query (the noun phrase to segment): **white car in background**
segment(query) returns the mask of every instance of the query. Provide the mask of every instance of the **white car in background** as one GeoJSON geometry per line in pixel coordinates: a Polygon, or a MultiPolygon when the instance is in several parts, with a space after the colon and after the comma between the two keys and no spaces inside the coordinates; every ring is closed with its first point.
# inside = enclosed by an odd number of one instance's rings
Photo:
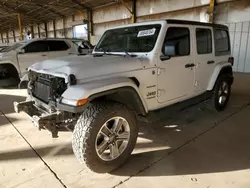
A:
{"type": "Polygon", "coordinates": [[[5,49],[9,47],[10,46],[0,46],[0,53],[5,50],[5,49]]]}
{"type": "Polygon", "coordinates": [[[38,38],[40,39],[35,39],[24,41],[18,42],[2,51],[0,55],[0,79],[5,79],[14,78],[18,83],[21,77],[21,82],[26,80],[26,75],[28,67],[37,62],[40,62],[49,59],[65,56],[79,54],[86,55],[92,51],[92,45],[88,41],[79,39],[67,39],[45,38],[38,38]]]}

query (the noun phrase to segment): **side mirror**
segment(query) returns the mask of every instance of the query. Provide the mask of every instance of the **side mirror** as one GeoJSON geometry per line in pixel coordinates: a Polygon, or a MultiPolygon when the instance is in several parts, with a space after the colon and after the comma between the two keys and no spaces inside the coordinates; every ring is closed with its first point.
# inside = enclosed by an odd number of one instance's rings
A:
{"type": "Polygon", "coordinates": [[[165,44],[164,47],[163,51],[164,55],[162,57],[161,55],[161,60],[164,61],[165,60],[169,60],[171,57],[176,55],[175,51],[176,49],[175,45],[171,44],[165,44]]]}
{"type": "Polygon", "coordinates": [[[25,49],[23,48],[21,49],[20,49],[18,53],[20,54],[24,54],[25,53],[25,49]]]}

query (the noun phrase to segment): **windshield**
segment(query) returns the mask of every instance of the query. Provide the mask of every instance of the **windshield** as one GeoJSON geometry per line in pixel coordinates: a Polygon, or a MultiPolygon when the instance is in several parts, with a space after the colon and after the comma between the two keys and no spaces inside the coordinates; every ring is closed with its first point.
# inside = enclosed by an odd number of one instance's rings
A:
{"type": "Polygon", "coordinates": [[[13,46],[8,47],[1,52],[8,52],[14,50],[15,50],[24,44],[24,43],[19,42],[12,45],[13,46]]]}
{"type": "Polygon", "coordinates": [[[99,42],[96,47],[95,52],[145,52],[149,52],[153,50],[161,28],[161,27],[160,23],[156,25],[148,25],[129,27],[110,30],[106,31],[99,42]]]}

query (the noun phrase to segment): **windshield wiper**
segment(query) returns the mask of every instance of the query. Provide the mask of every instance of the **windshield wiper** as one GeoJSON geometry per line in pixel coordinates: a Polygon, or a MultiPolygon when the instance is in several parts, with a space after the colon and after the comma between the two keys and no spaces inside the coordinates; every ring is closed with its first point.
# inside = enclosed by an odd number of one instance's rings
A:
{"type": "Polygon", "coordinates": [[[104,52],[102,53],[93,53],[93,56],[96,57],[101,57],[105,55],[118,56],[124,56],[120,54],[114,54],[109,52],[110,50],[109,49],[105,50],[102,48],[98,49],[99,52],[104,52]]]}
{"type": "Polygon", "coordinates": [[[122,49],[121,51],[125,53],[125,56],[136,57],[137,55],[130,54],[128,50],[126,49],[122,49]]]}
{"type": "MultiPolygon", "coordinates": [[[[93,56],[96,57],[101,57],[105,55],[118,56],[124,56],[123,54],[117,54],[110,52],[110,51],[109,49],[105,50],[101,48],[97,50],[100,52],[104,52],[102,53],[93,53],[93,56]]],[[[125,53],[125,57],[128,56],[132,57],[136,57],[138,55],[133,55],[129,53],[127,49],[122,49],[120,50],[116,50],[122,52],[124,52],[125,53]]]]}

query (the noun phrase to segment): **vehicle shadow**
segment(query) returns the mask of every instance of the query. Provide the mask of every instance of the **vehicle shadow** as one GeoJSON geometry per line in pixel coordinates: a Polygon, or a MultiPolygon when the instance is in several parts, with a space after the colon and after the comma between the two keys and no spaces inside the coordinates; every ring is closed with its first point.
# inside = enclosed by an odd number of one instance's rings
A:
{"type": "MultiPolygon", "coordinates": [[[[14,109],[13,104],[14,101],[21,101],[25,100],[25,97],[12,95],[4,94],[0,94],[0,117],[1,115],[0,122],[0,126],[3,126],[9,124],[9,121],[14,122],[18,121],[18,118],[12,117],[8,117],[8,121],[5,116],[6,115],[13,113],[14,113],[14,109]]],[[[0,133],[1,135],[1,131],[0,129],[0,133]]]]}
{"type": "MultiPolygon", "coordinates": [[[[53,156],[63,155],[65,156],[69,155],[73,155],[73,153],[72,148],[70,144],[66,144],[68,145],[61,145],[47,146],[36,148],[35,147],[35,152],[39,154],[40,157],[43,157],[48,156],[53,154],[53,156]]],[[[26,149],[10,151],[0,152],[0,161],[14,160],[25,159],[37,158],[37,155],[34,154],[34,150],[31,148],[27,149],[26,149]]]]}
{"type": "MultiPolygon", "coordinates": [[[[136,148],[139,149],[139,153],[134,153],[125,165],[110,173],[119,176],[167,176],[182,175],[195,174],[214,173],[235,171],[249,169],[250,167],[250,150],[247,149],[250,143],[250,130],[248,125],[243,125],[231,124],[230,130],[226,130],[228,125],[212,124],[204,127],[197,132],[196,129],[204,123],[203,117],[198,115],[195,121],[185,124],[185,126],[179,126],[181,121],[186,118],[181,117],[175,121],[167,121],[169,126],[165,124],[160,125],[158,124],[156,128],[149,127],[150,131],[145,131],[140,134],[140,137],[153,141],[148,144],[138,142],[136,148]],[[215,129],[217,131],[209,131],[215,129]],[[225,133],[225,137],[221,136],[225,133]],[[195,136],[193,132],[196,132],[195,136]]],[[[150,126],[154,125],[146,125],[150,126]]]]}
{"type": "Polygon", "coordinates": [[[0,111],[1,109],[2,113],[7,114],[14,113],[14,109],[13,104],[15,101],[20,102],[25,100],[26,98],[27,97],[13,95],[5,94],[0,94],[0,111]]]}

